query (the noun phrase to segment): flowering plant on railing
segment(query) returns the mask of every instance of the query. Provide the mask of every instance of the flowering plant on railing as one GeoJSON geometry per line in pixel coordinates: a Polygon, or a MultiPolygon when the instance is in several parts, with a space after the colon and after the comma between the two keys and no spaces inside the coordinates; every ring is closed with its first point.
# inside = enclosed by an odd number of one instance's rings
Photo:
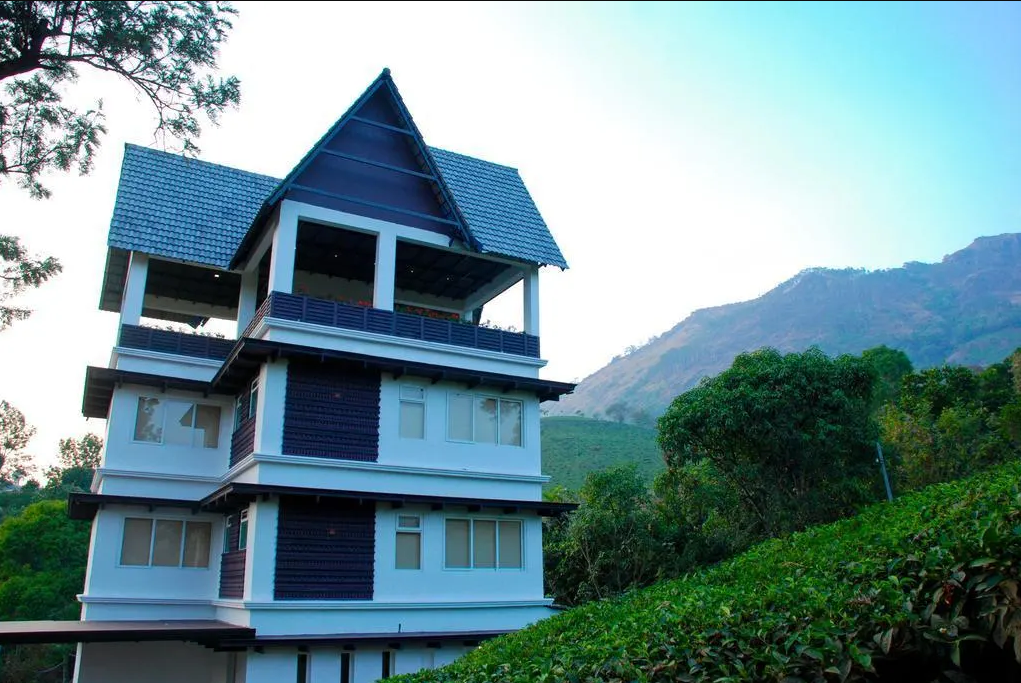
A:
{"type": "Polygon", "coordinates": [[[394,305],[394,310],[398,312],[411,314],[432,319],[455,321],[460,321],[460,314],[446,311],[442,311],[429,308],[398,303],[394,305]]]}

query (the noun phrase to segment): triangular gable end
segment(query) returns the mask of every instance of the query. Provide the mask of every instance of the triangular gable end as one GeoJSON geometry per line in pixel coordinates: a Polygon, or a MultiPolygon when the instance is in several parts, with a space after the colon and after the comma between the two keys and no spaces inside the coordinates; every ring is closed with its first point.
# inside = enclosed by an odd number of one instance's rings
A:
{"type": "Polygon", "coordinates": [[[270,198],[268,204],[273,205],[285,198],[363,216],[404,224],[438,233],[476,245],[394,83],[387,68],[381,74],[287,176],[270,198]]]}

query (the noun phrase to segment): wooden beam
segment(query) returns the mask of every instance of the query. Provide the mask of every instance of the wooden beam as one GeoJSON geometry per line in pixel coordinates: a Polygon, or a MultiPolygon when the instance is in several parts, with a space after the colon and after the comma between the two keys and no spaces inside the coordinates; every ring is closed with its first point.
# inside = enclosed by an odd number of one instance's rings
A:
{"type": "Polygon", "coordinates": [[[407,129],[394,126],[366,118],[354,115],[350,117],[350,120],[376,127],[410,136],[414,136],[414,132],[407,129]]]}
{"type": "Polygon", "coordinates": [[[388,211],[399,214],[421,218],[427,220],[460,228],[460,222],[451,219],[433,216],[424,213],[392,206],[337,193],[330,192],[304,185],[293,184],[290,189],[307,192],[326,197],[388,211]]]}
{"type": "Polygon", "coordinates": [[[362,157],[332,150],[326,149],[321,149],[320,153],[384,169],[414,176],[435,182],[439,179],[434,175],[408,169],[362,157]]]}

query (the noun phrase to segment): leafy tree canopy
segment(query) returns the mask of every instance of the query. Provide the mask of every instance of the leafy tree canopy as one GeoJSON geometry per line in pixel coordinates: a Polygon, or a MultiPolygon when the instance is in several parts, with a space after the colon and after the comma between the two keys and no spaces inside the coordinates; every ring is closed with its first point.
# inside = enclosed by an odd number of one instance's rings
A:
{"type": "Polygon", "coordinates": [[[23,413],[15,407],[6,401],[0,401],[0,487],[19,484],[33,469],[30,456],[26,454],[25,449],[37,430],[28,424],[23,413]]]}
{"type": "Polygon", "coordinates": [[[736,492],[746,512],[754,517],[765,535],[774,535],[838,517],[866,498],[867,480],[873,479],[876,429],[870,413],[876,372],[868,362],[853,356],[829,357],[815,347],[805,352],[784,355],[770,348],[739,355],[730,369],[677,397],[659,422],[659,439],[669,468],[678,469],[691,462],[707,461],[736,492]]]}

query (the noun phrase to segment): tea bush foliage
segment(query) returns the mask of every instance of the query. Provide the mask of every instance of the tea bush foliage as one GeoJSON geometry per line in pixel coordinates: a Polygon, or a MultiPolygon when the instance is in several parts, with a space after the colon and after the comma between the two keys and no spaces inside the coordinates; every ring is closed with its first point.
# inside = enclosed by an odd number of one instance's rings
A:
{"type": "Polygon", "coordinates": [[[1018,593],[1021,552],[1021,462],[1012,462],[968,479],[932,486],[891,503],[874,505],[855,517],[759,544],[740,556],[681,578],[569,610],[516,633],[492,640],[446,668],[400,677],[405,683],[558,682],[699,682],[774,681],[784,683],[850,682],[905,679],[883,673],[905,657],[936,667],[935,675],[921,680],[968,681],[969,666],[1005,650],[1021,662],[1021,603],[1018,593]]]}

